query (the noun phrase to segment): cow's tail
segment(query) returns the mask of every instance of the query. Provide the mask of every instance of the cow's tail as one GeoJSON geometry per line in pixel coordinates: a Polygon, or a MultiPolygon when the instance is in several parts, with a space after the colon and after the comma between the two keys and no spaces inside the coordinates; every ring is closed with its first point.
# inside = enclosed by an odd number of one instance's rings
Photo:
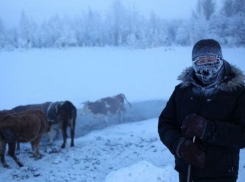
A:
{"type": "Polygon", "coordinates": [[[120,94],[125,100],[129,105],[131,107],[132,107],[131,103],[127,101],[126,96],[124,94],[120,94]]]}
{"type": "Polygon", "coordinates": [[[77,115],[77,110],[75,106],[73,105],[70,119],[71,120],[70,124],[71,122],[71,126],[74,131],[75,129],[77,115]]]}

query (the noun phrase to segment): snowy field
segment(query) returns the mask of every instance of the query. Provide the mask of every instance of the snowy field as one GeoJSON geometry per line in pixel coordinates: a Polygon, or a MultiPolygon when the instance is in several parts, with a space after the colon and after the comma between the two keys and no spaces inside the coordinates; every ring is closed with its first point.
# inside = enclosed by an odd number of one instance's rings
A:
{"type": "MultiPolygon", "coordinates": [[[[178,84],[177,77],[186,67],[191,66],[191,47],[183,48],[161,48],[140,50],[117,48],[78,48],[58,50],[59,49],[42,49],[22,51],[6,52],[0,52],[0,82],[2,88],[0,98],[0,110],[5,109],[10,109],[18,105],[26,104],[41,103],[48,101],[56,101],[69,100],[74,103],[77,107],[81,107],[80,103],[88,100],[93,101],[103,97],[115,95],[121,93],[125,94],[127,98],[130,102],[158,99],[162,99],[167,100],[175,87],[178,84]]],[[[223,54],[225,59],[245,70],[245,65],[244,61],[245,57],[244,53],[245,49],[239,48],[235,49],[224,49],[223,54]]]]}
{"type": "MultiPolygon", "coordinates": [[[[87,100],[94,101],[103,97],[115,95],[119,93],[125,94],[127,98],[135,107],[130,111],[127,107],[127,114],[133,117],[133,113],[155,113],[150,116],[138,117],[134,116],[138,120],[128,118],[128,122],[121,124],[115,122],[107,127],[93,128],[81,134],[80,126],[88,127],[79,112],[74,149],[67,146],[64,150],[60,149],[61,140],[57,139],[54,146],[48,146],[45,140],[41,143],[40,151],[43,155],[43,159],[35,160],[31,157],[31,148],[29,143],[21,144],[21,149],[18,153],[18,158],[24,163],[25,167],[19,168],[10,157],[6,155],[6,160],[12,169],[5,169],[0,165],[1,181],[45,181],[60,182],[67,181],[90,182],[115,182],[128,181],[133,182],[154,181],[176,182],[178,178],[177,174],[174,170],[174,160],[172,155],[160,142],[157,131],[158,116],[165,105],[165,101],[160,107],[157,103],[151,108],[140,106],[142,102],[145,106],[155,100],[167,100],[178,82],[177,77],[183,69],[191,65],[191,47],[179,47],[138,50],[108,47],[110,48],[72,48],[60,50],[52,49],[27,50],[8,52],[0,52],[0,80],[1,86],[0,109],[10,109],[18,105],[40,103],[48,101],[56,101],[71,100],[80,111],[82,105],[80,103],[87,100]]],[[[245,70],[245,62],[244,48],[233,49],[229,48],[223,48],[223,57],[230,62],[245,70]]],[[[241,158],[238,182],[243,182],[245,178],[245,151],[241,150],[241,158]]]]}

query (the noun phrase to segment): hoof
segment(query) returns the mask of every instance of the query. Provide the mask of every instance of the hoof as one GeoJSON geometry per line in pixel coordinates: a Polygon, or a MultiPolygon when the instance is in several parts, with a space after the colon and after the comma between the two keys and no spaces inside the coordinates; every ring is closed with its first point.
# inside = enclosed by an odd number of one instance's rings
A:
{"type": "Polygon", "coordinates": [[[48,145],[48,146],[52,146],[53,144],[53,142],[49,142],[48,145]]]}
{"type": "Polygon", "coordinates": [[[65,147],[65,145],[63,143],[61,147],[63,150],[65,147]]]}
{"type": "Polygon", "coordinates": [[[8,165],[5,163],[3,163],[3,167],[6,168],[10,169],[9,165],[8,165]]]}
{"type": "Polygon", "coordinates": [[[34,155],[35,160],[38,160],[42,158],[42,155],[40,154],[38,155],[34,155]]]}
{"type": "Polygon", "coordinates": [[[21,163],[18,164],[19,167],[23,167],[24,165],[21,163]]]}

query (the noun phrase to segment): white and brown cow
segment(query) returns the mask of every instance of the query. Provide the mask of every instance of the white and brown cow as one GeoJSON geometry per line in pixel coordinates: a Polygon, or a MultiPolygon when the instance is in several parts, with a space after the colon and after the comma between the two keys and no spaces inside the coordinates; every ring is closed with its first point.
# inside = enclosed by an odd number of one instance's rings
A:
{"type": "Polygon", "coordinates": [[[93,121],[97,118],[104,118],[106,126],[108,123],[108,116],[111,115],[118,115],[118,118],[119,122],[122,121],[124,121],[124,117],[126,110],[124,106],[124,101],[126,101],[129,105],[131,108],[131,105],[127,100],[124,94],[118,94],[118,95],[111,97],[106,97],[101,99],[94,102],[92,102],[89,101],[81,103],[84,104],[81,115],[85,115],[91,113],[92,113],[93,117],[91,121],[90,127],[91,125],[92,127],[93,121]]]}
{"type": "Polygon", "coordinates": [[[49,131],[50,127],[50,122],[48,122],[43,112],[39,110],[28,110],[30,111],[26,111],[15,114],[11,114],[2,116],[0,116],[0,146],[1,162],[4,168],[5,167],[9,167],[6,163],[4,154],[5,156],[6,145],[8,142],[9,148],[8,153],[15,161],[21,168],[23,165],[16,156],[15,153],[16,142],[18,141],[23,142],[31,142],[34,157],[38,159],[38,158],[42,158],[39,152],[39,145],[41,138],[44,133],[49,131]]]}

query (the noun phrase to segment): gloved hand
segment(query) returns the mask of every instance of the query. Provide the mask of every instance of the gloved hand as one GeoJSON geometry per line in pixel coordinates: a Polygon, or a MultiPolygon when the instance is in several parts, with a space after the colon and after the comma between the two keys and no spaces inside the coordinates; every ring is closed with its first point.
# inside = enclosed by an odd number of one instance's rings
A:
{"type": "Polygon", "coordinates": [[[182,123],[182,125],[181,129],[184,136],[189,139],[195,136],[197,137],[201,137],[204,131],[206,124],[207,120],[200,116],[196,115],[189,115],[191,116],[187,116],[185,120],[182,123]]]}
{"type": "Polygon", "coordinates": [[[187,139],[180,145],[179,154],[181,158],[182,158],[188,163],[198,168],[202,168],[205,167],[205,154],[202,149],[200,145],[196,143],[194,143],[190,140],[187,139]]]}

